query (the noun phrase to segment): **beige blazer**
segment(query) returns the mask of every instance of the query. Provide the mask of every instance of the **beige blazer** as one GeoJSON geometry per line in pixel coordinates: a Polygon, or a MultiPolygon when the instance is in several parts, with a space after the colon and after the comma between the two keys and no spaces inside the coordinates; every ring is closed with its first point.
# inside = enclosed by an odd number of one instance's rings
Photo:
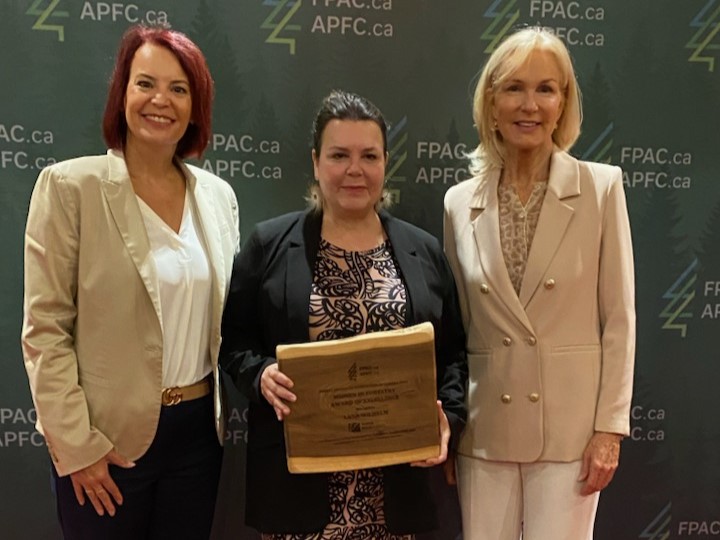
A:
{"type": "Polygon", "coordinates": [[[514,292],[505,264],[500,242],[497,189],[500,171],[495,170],[452,187],[445,196],[445,249],[457,283],[466,333],[469,370],[468,421],[458,449],[461,454],[492,460],[531,462],[540,460],[571,461],[579,459],[594,430],[628,435],[633,375],[635,337],[634,280],[632,245],[621,172],[618,167],[580,161],[556,149],[552,156],[548,186],[519,295],[514,292]]]}
{"type": "MultiPolygon", "coordinates": [[[[143,221],[122,154],[109,150],[107,155],[83,157],[62,162],[41,171],[32,195],[25,237],[24,315],[21,345],[37,415],[37,428],[45,437],[58,474],[64,476],[92,464],[114,447],[126,458],[134,460],[143,455],[154,438],[161,408],[163,336],[156,274],[143,221]]],[[[222,313],[235,253],[239,247],[238,208],[234,192],[226,182],[199,168],[181,164],[189,191],[193,195],[200,233],[204,239],[213,278],[210,322],[210,354],[214,368],[216,424],[221,439],[222,424],[217,365],[222,313]]]]}

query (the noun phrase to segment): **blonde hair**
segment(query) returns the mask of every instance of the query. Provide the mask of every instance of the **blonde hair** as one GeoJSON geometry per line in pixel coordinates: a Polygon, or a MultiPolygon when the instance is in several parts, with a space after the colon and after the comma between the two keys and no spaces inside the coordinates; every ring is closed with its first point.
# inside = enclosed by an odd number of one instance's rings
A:
{"type": "Polygon", "coordinates": [[[473,102],[473,119],[478,132],[480,142],[476,149],[470,153],[470,171],[474,176],[489,169],[502,168],[505,161],[505,145],[500,132],[493,129],[493,106],[495,93],[498,87],[510,78],[528,59],[532,53],[539,50],[551,53],[557,61],[561,74],[560,85],[563,97],[563,109],[552,137],[554,144],[563,150],[569,150],[579,137],[582,118],[581,96],[570,55],[564,43],[550,31],[540,27],[529,27],[518,31],[505,39],[494,51],[488,59],[484,67],[475,90],[473,102]]]}

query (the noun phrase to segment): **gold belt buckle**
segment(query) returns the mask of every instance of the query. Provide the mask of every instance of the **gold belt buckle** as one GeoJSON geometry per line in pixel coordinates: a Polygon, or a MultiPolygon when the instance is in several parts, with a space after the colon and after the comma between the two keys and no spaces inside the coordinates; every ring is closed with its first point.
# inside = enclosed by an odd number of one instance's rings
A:
{"type": "Polygon", "coordinates": [[[162,394],[162,404],[168,406],[172,406],[177,404],[181,402],[183,397],[182,391],[177,387],[172,387],[163,389],[162,394]]]}

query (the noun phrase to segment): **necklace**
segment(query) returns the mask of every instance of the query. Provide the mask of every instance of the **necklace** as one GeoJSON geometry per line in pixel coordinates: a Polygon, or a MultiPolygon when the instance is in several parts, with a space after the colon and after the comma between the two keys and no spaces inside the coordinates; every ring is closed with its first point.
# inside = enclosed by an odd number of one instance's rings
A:
{"type": "Polygon", "coordinates": [[[533,184],[529,195],[525,203],[523,203],[516,185],[512,184],[505,184],[503,188],[505,190],[510,212],[513,217],[509,218],[515,223],[515,237],[524,259],[527,260],[532,241],[534,234],[534,229],[531,224],[537,222],[537,215],[539,212],[538,203],[542,203],[547,184],[545,181],[533,184]]]}
{"type": "Polygon", "coordinates": [[[528,227],[528,210],[531,209],[534,204],[534,198],[535,190],[533,188],[527,201],[524,205],[517,190],[514,190],[517,198],[517,201],[521,209],[519,216],[522,220],[523,243],[525,260],[527,260],[529,250],[528,227]]]}
{"type": "Polygon", "coordinates": [[[513,186],[518,203],[521,209],[519,216],[524,219],[526,219],[528,213],[533,207],[535,205],[536,199],[535,195],[537,191],[536,191],[535,187],[538,184],[534,184],[526,203],[523,205],[522,199],[519,192],[515,186],[513,186]]]}

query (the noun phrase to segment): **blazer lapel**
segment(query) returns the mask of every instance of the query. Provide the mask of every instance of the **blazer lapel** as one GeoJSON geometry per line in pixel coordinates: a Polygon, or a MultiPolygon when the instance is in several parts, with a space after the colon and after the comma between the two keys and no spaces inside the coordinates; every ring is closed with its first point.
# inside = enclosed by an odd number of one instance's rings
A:
{"type": "Polygon", "coordinates": [[[555,151],[552,158],[547,190],[529,255],[519,297],[524,309],[528,306],[549,266],[556,253],[574,213],[573,207],[567,204],[562,200],[580,195],[578,162],[565,152],[555,151]]]}
{"type": "Polygon", "coordinates": [[[426,319],[432,311],[429,304],[431,297],[427,288],[427,283],[422,271],[421,262],[417,256],[417,252],[413,242],[402,228],[397,227],[396,221],[388,212],[380,211],[380,218],[384,229],[387,234],[404,280],[408,298],[408,306],[405,323],[408,327],[415,324],[420,320],[426,319]]]}
{"type": "Polygon", "coordinates": [[[152,261],[149,242],[140,210],[123,157],[120,153],[110,150],[107,155],[108,161],[108,178],[102,182],[102,188],[112,216],[130,256],[147,290],[159,321],[162,327],[162,320],[156,270],[152,261]]]}
{"type": "Polygon", "coordinates": [[[496,291],[498,297],[515,317],[532,332],[532,326],[519,300],[511,281],[506,267],[501,244],[499,222],[499,204],[497,190],[500,174],[500,170],[493,170],[480,183],[469,204],[470,216],[474,233],[473,235],[481,266],[488,281],[488,285],[496,291]]]}
{"type": "Polygon", "coordinates": [[[305,342],[309,340],[309,302],[311,291],[313,270],[319,248],[322,215],[310,212],[306,212],[297,222],[289,233],[289,246],[286,260],[285,277],[285,295],[288,319],[290,342],[305,342]]]}
{"type": "Polygon", "coordinates": [[[192,194],[197,225],[206,245],[208,261],[212,273],[213,281],[213,328],[219,328],[222,309],[224,302],[226,284],[225,263],[225,254],[222,249],[221,234],[211,194],[211,187],[201,178],[196,178],[184,164],[179,163],[184,173],[186,179],[188,192],[192,194]]]}

